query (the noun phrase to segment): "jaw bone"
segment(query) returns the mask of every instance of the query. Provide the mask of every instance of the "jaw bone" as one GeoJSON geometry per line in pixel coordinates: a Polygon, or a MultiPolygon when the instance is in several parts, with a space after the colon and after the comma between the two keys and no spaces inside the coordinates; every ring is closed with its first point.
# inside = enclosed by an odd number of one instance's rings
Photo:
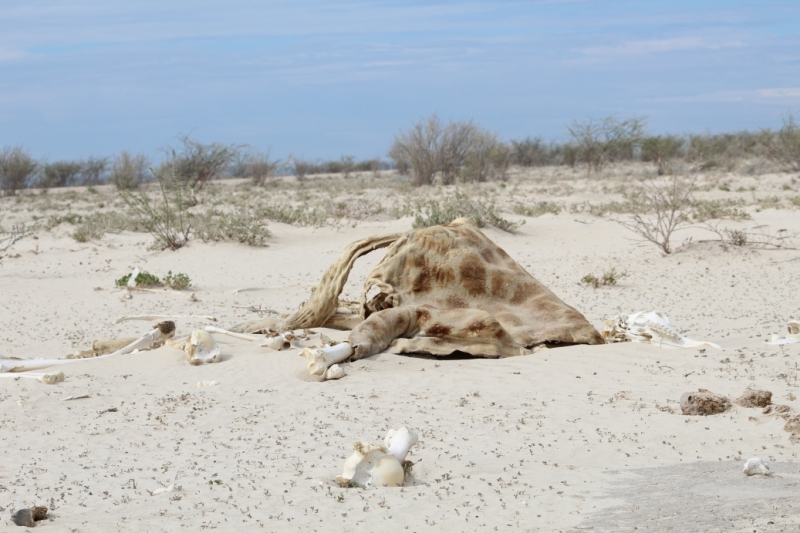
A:
{"type": "Polygon", "coordinates": [[[307,368],[310,374],[323,376],[331,365],[345,361],[354,353],[351,345],[347,342],[342,342],[335,345],[319,348],[307,347],[299,354],[306,358],[307,368]]]}
{"type": "MultiPolygon", "coordinates": [[[[168,321],[159,323],[152,331],[122,348],[112,353],[91,358],[93,360],[120,355],[129,354],[138,351],[148,350],[163,343],[174,335],[175,327],[174,322],[168,321]]],[[[0,359],[0,372],[26,372],[46,368],[52,366],[77,363],[88,359],[38,359],[14,360],[0,359]]]]}
{"type": "Polygon", "coordinates": [[[779,345],[796,343],[800,343],[800,321],[792,320],[787,323],[788,334],[785,338],[781,338],[777,335],[773,334],[771,339],[767,341],[767,344],[775,345],[779,345]]]}
{"type": "Polygon", "coordinates": [[[336,482],[343,487],[356,486],[366,488],[374,486],[383,487],[394,487],[403,485],[405,474],[402,464],[408,451],[417,441],[417,434],[404,427],[394,430],[390,430],[385,440],[386,446],[377,445],[364,442],[353,442],[354,452],[346,461],[342,475],[336,478],[336,482]]]}
{"type": "Polygon", "coordinates": [[[608,342],[620,342],[628,340],[636,342],[642,342],[665,348],[689,348],[706,346],[721,349],[719,345],[706,341],[699,341],[688,338],[681,334],[669,321],[668,317],[660,312],[653,311],[651,312],[638,312],[628,315],[618,315],[613,318],[606,320],[606,326],[601,333],[608,342]]]}

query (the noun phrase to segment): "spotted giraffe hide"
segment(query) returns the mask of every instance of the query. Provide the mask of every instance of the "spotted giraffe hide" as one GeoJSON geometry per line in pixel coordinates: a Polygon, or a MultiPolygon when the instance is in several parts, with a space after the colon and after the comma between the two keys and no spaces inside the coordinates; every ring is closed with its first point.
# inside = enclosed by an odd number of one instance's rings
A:
{"type": "Polygon", "coordinates": [[[374,237],[351,244],[328,270],[309,300],[294,315],[239,325],[239,331],[257,331],[269,328],[281,330],[325,326],[354,326],[347,340],[353,345],[356,359],[387,350],[396,353],[426,353],[434,355],[447,355],[459,352],[481,357],[500,357],[528,354],[533,347],[547,343],[560,344],[604,344],[604,339],[582,314],[564,302],[531,275],[465,218],[446,225],[419,229],[402,234],[374,237]],[[388,245],[386,255],[367,277],[359,304],[344,310],[339,304],[338,297],[355,260],[365,253],[388,245]],[[353,321],[355,312],[362,321],[353,321]]]}

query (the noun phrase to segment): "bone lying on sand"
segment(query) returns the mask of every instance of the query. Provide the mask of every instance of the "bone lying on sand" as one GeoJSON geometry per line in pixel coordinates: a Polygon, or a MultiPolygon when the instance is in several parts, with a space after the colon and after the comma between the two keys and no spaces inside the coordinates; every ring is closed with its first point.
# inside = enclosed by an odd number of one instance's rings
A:
{"type": "Polygon", "coordinates": [[[796,320],[790,320],[787,325],[788,334],[782,338],[777,335],[773,334],[770,340],[765,341],[767,344],[776,345],[782,345],[787,344],[800,343],[800,321],[796,320]]]}
{"type": "Polygon", "coordinates": [[[758,457],[752,457],[745,462],[743,470],[744,474],[750,476],[758,474],[763,475],[769,475],[770,471],[768,465],[764,462],[762,458],[758,457]]]}
{"type": "Polygon", "coordinates": [[[336,482],[343,487],[395,487],[403,485],[405,478],[404,461],[411,447],[418,442],[418,435],[404,427],[389,431],[383,445],[360,442],[353,442],[354,452],[346,461],[342,475],[336,478],[336,482]]]}
{"type": "Polygon", "coordinates": [[[627,315],[623,314],[607,319],[605,328],[600,332],[608,343],[631,341],[651,344],[655,346],[666,348],[682,348],[709,347],[721,349],[719,345],[706,341],[699,341],[688,338],[681,334],[670,322],[666,314],[656,311],[649,312],[638,312],[627,315]]]}
{"type": "Polygon", "coordinates": [[[309,347],[303,350],[300,355],[306,358],[307,368],[310,374],[315,375],[324,376],[327,370],[335,364],[345,361],[353,355],[353,347],[347,342],[343,342],[338,344],[319,348],[309,347]]]}
{"type": "MultiPolygon", "coordinates": [[[[95,357],[95,359],[118,356],[151,349],[156,346],[160,346],[168,339],[174,335],[175,327],[174,322],[166,321],[156,325],[154,329],[143,336],[120,349],[112,353],[95,357]]],[[[0,359],[0,372],[26,372],[45,368],[58,365],[78,363],[87,359],[32,359],[18,360],[0,359]]]]}
{"type": "Polygon", "coordinates": [[[43,383],[48,384],[56,384],[64,381],[65,377],[64,373],[60,371],[56,372],[48,373],[17,372],[8,372],[0,373],[0,377],[17,379],[22,378],[37,379],[43,383]]]}
{"type": "Polygon", "coordinates": [[[221,350],[210,332],[203,330],[195,330],[188,338],[184,338],[180,340],[171,340],[167,343],[173,347],[182,350],[187,354],[189,363],[193,365],[199,365],[220,362],[221,350]]]}
{"type": "Polygon", "coordinates": [[[43,506],[36,506],[29,508],[21,509],[15,512],[12,516],[12,520],[17,526],[30,527],[34,527],[38,521],[41,521],[47,519],[48,508],[43,506]]]}

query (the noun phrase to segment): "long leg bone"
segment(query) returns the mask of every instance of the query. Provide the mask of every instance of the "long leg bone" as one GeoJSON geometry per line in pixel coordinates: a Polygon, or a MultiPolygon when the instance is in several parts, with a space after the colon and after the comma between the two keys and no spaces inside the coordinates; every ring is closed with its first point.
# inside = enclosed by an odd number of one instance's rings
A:
{"type": "MultiPolygon", "coordinates": [[[[99,356],[89,360],[93,360],[127,354],[137,351],[147,350],[173,336],[175,330],[175,326],[174,322],[167,321],[160,323],[150,332],[126,346],[110,354],[99,356]]],[[[46,368],[52,366],[75,363],[88,360],[86,359],[38,359],[14,360],[0,359],[0,372],[26,372],[46,368]]]]}
{"type": "Polygon", "coordinates": [[[305,348],[300,355],[305,357],[307,362],[307,368],[310,374],[322,376],[330,366],[344,361],[353,355],[353,347],[347,342],[343,342],[332,346],[327,346],[320,348],[305,348]]]}
{"type": "Polygon", "coordinates": [[[263,339],[262,335],[247,334],[234,332],[227,330],[214,326],[207,326],[203,329],[211,333],[216,333],[229,336],[243,340],[251,341],[255,341],[263,339]]]}
{"type": "Polygon", "coordinates": [[[53,384],[63,382],[65,378],[64,373],[60,371],[56,372],[50,373],[30,373],[8,372],[0,373],[0,377],[13,378],[17,379],[22,377],[27,378],[37,379],[42,382],[48,384],[53,384]]]}
{"type": "Polygon", "coordinates": [[[128,315],[118,318],[115,323],[119,323],[127,321],[141,320],[143,321],[160,320],[183,319],[203,320],[212,322],[216,322],[219,320],[213,316],[180,315],[128,315]]]}

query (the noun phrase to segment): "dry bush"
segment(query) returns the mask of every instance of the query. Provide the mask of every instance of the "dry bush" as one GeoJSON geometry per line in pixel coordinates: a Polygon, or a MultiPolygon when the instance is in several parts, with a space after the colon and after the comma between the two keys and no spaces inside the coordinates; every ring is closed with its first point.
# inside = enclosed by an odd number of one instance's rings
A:
{"type": "Polygon", "coordinates": [[[795,240],[798,234],[794,233],[789,233],[787,229],[780,229],[776,231],[772,231],[765,225],[759,225],[755,226],[749,230],[722,227],[719,222],[705,222],[701,228],[715,233],[723,244],[741,247],[748,247],[762,249],[781,249],[796,250],[797,246],[795,240]]]}
{"type": "Polygon", "coordinates": [[[617,120],[613,115],[602,119],[594,119],[576,120],[567,128],[572,140],[572,145],[576,151],[575,155],[578,160],[586,164],[588,173],[601,171],[609,162],[633,159],[636,149],[641,143],[644,137],[645,120],[635,116],[622,121],[617,120]]]}
{"type": "Polygon", "coordinates": [[[15,243],[32,234],[32,230],[23,223],[19,223],[11,226],[10,230],[5,230],[1,223],[0,226],[0,252],[4,252],[11,248],[15,243]]]}
{"type": "Polygon", "coordinates": [[[675,176],[669,179],[642,183],[643,190],[638,203],[629,220],[618,221],[621,225],[637,234],[646,241],[656,244],[666,255],[672,253],[671,239],[674,232],[689,223],[694,191],[696,187],[696,177],[687,179],[675,176]]]}
{"type": "Polygon", "coordinates": [[[254,185],[260,187],[273,182],[281,163],[279,160],[272,160],[270,156],[270,151],[263,152],[255,152],[249,155],[248,159],[244,165],[244,173],[251,178],[254,185]]]}
{"type": "Polygon", "coordinates": [[[396,137],[388,154],[395,162],[398,169],[410,169],[412,178],[415,185],[427,185],[433,183],[433,177],[440,167],[441,148],[443,129],[437,115],[434,114],[426,119],[422,119],[413,125],[410,131],[401,133],[396,137]]]}
{"type": "Polygon", "coordinates": [[[36,171],[37,165],[31,156],[20,147],[6,148],[0,153],[0,189],[2,189],[4,196],[14,196],[17,190],[25,189],[28,185],[29,181],[36,171]]]}
{"type": "Polygon", "coordinates": [[[496,135],[486,132],[477,131],[473,136],[472,146],[465,159],[461,176],[464,181],[481,182],[493,180],[505,181],[508,177],[508,171],[511,161],[511,149],[506,145],[498,141],[496,135]]]}
{"type": "Polygon", "coordinates": [[[417,205],[415,220],[412,227],[417,228],[446,224],[460,218],[471,218],[479,228],[489,224],[503,230],[511,232],[519,226],[520,222],[513,222],[499,216],[495,204],[477,200],[473,200],[463,193],[457,191],[454,195],[440,201],[432,200],[417,205]]]}
{"type": "Polygon", "coordinates": [[[787,166],[796,171],[800,169],[800,127],[795,120],[793,114],[789,114],[783,117],[783,126],[773,138],[772,142],[769,148],[769,154],[771,158],[787,166]]]}
{"type": "Polygon", "coordinates": [[[141,184],[149,180],[149,175],[148,169],[150,165],[149,159],[144,154],[132,154],[126,151],[122,151],[114,160],[111,166],[110,177],[111,182],[120,190],[129,190],[136,189],[141,184]]]}
{"type": "Polygon", "coordinates": [[[745,131],[734,133],[710,134],[693,134],[688,136],[688,144],[686,156],[688,161],[698,164],[700,170],[710,170],[716,168],[721,168],[732,172],[739,163],[748,158],[757,158],[767,155],[774,134],[766,129],[758,132],[745,131]]]}
{"type": "Polygon", "coordinates": [[[41,173],[38,180],[37,185],[42,188],[65,187],[76,185],[82,169],[82,163],[74,161],[59,161],[51,163],[46,163],[41,169],[41,173]]]}
{"type": "Polygon", "coordinates": [[[98,185],[105,182],[105,173],[108,167],[108,158],[102,158],[90,157],[82,162],[80,171],[81,179],[81,185],[88,186],[98,185]]]}
{"type": "Polygon", "coordinates": [[[643,139],[641,143],[641,160],[655,163],[659,176],[667,173],[670,163],[682,154],[686,141],[684,138],[673,135],[661,135],[659,136],[650,136],[643,139]]]}
{"type": "Polygon", "coordinates": [[[168,150],[169,158],[165,165],[173,179],[188,183],[192,190],[202,189],[208,182],[219,177],[227,170],[242,148],[237,145],[225,145],[220,143],[204,144],[193,140],[188,136],[184,136],[179,139],[182,145],[179,150],[171,148],[168,150]]]}
{"type": "Polygon", "coordinates": [[[266,240],[271,234],[263,218],[252,208],[246,206],[232,211],[223,211],[213,208],[203,213],[190,215],[193,234],[204,242],[232,241],[254,246],[266,246],[266,240]]]}

